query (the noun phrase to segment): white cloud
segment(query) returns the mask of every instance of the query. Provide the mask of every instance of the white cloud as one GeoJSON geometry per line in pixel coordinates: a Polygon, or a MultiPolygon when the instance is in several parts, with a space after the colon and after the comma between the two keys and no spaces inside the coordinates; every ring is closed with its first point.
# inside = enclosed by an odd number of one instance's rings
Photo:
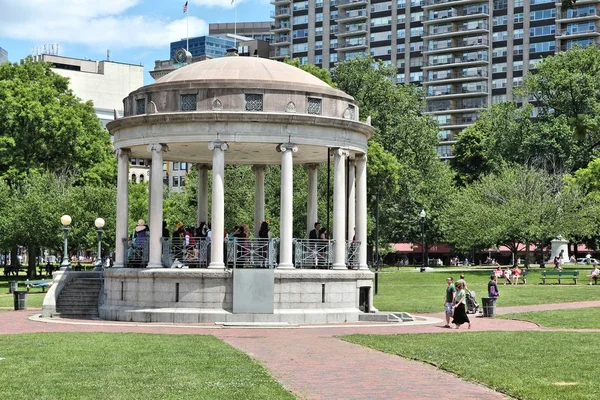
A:
{"type": "Polygon", "coordinates": [[[193,13],[192,7],[194,5],[202,7],[217,7],[222,8],[231,9],[235,7],[236,3],[239,4],[243,2],[243,0],[234,0],[234,2],[231,0],[189,0],[190,8],[190,12],[193,13]]]}
{"type": "MultiPolygon", "coordinates": [[[[100,1],[78,0],[0,0],[3,4],[0,16],[0,36],[15,39],[40,41],[45,43],[54,42],[86,45],[93,48],[104,49],[108,48],[121,49],[142,47],[149,48],[163,47],[172,41],[178,40],[186,36],[186,21],[183,16],[175,21],[155,16],[123,15],[126,11],[139,4],[142,0],[104,0],[100,1]]],[[[208,23],[198,18],[189,16],[189,37],[208,34],[208,23]]]]}

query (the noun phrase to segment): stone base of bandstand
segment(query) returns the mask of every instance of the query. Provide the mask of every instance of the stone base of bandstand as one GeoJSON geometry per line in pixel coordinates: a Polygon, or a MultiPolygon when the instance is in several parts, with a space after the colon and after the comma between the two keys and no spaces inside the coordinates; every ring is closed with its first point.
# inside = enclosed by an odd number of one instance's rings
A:
{"type": "Polygon", "coordinates": [[[264,313],[234,312],[234,270],[190,269],[114,269],[104,270],[104,299],[99,308],[99,317],[106,320],[141,322],[176,323],[287,323],[291,324],[356,322],[363,313],[360,308],[360,292],[367,293],[368,306],[372,305],[372,291],[373,273],[368,270],[305,270],[297,269],[273,271],[273,293],[272,312],[264,313]]]}

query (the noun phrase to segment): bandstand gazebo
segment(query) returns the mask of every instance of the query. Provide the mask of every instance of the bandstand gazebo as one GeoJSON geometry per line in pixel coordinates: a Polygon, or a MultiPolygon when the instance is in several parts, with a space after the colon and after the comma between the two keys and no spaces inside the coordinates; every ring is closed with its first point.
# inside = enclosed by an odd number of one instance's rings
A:
{"type": "Polygon", "coordinates": [[[115,266],[104,270],[104,298],[100,307],[100,318],[115,320],[170,322],[332,322],[355,321],[360,313],[372,310],[372,274],[367,267],[366,242],[367,237],[366,170],[367,141],[373,132],[372,126],[360,122],[358,106],[352,97],[328,85],[312,75],[290,65],[262,58],[230,56],[187,65],[131,93],[124,101],[125,115],[106,126],[114,137],[118,168],[115,266]],[[255,173],[255,231],[264,217],[264,186],[266,165],[281,165],[280,235],[277,239],[278,247],[268,249],[274,255],[266,268],[230,268],[224,235],[224,186],[226,164],[252,165],[255,173]],[[212,236],[206,268],[168,268],[163,252],[162,230],[163,212],[163,161],[195,162],[198,169],[198,221],[211,221],[212,236]],[[317,220],[317,176],[319,166],[331,156],[334,175],[333,218],[330,264],[308,266],[298,261],[312,256],[299,253],[300,245],[309,253],[316,245],[293,237],[293,165],[306,167],[308,171],[307,232],[317,220]],[[151,160],[149,200],[149,246],[146,268],[127,268],[129,158],[145,158],[151,160]],[[212,209],[208,210],[208,173],[212,173],[212,209]]]}

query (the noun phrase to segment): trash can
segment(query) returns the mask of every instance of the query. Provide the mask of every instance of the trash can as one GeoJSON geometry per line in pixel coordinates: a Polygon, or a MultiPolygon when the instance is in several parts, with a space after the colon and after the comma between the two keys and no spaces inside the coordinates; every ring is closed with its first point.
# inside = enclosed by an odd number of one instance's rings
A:
{"type": "Polygon", "coordinates": [[[14,310],[26,310],[27,308],[27,291],[15,291],[13,292],[14,298],[14,310]]]}
{"type": "Polygon", "coordinates": [[[13,292],[17,291],[18,286],[18,282],[16,281],[9,281],[9,293],[15,293],[13,292]]]}
{"type": "Polygon", "coordinates": [[[496,312],[496,298],[482,298],[483,312],[483,317],[494,317],[496,312]]]}

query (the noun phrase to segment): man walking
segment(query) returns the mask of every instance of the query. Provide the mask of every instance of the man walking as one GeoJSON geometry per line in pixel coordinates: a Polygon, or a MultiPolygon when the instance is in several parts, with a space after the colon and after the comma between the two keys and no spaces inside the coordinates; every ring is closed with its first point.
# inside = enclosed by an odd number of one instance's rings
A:
{"type": "Polygon", "coordinates": [[[447,280],[447,284],[445,300],[445,315],[446,323],[445,328],[450,328],[450,320],[453,315],[453,304],[456,291],[455,287],[453,283],[453,278],[448,276],[447,280]]]}

